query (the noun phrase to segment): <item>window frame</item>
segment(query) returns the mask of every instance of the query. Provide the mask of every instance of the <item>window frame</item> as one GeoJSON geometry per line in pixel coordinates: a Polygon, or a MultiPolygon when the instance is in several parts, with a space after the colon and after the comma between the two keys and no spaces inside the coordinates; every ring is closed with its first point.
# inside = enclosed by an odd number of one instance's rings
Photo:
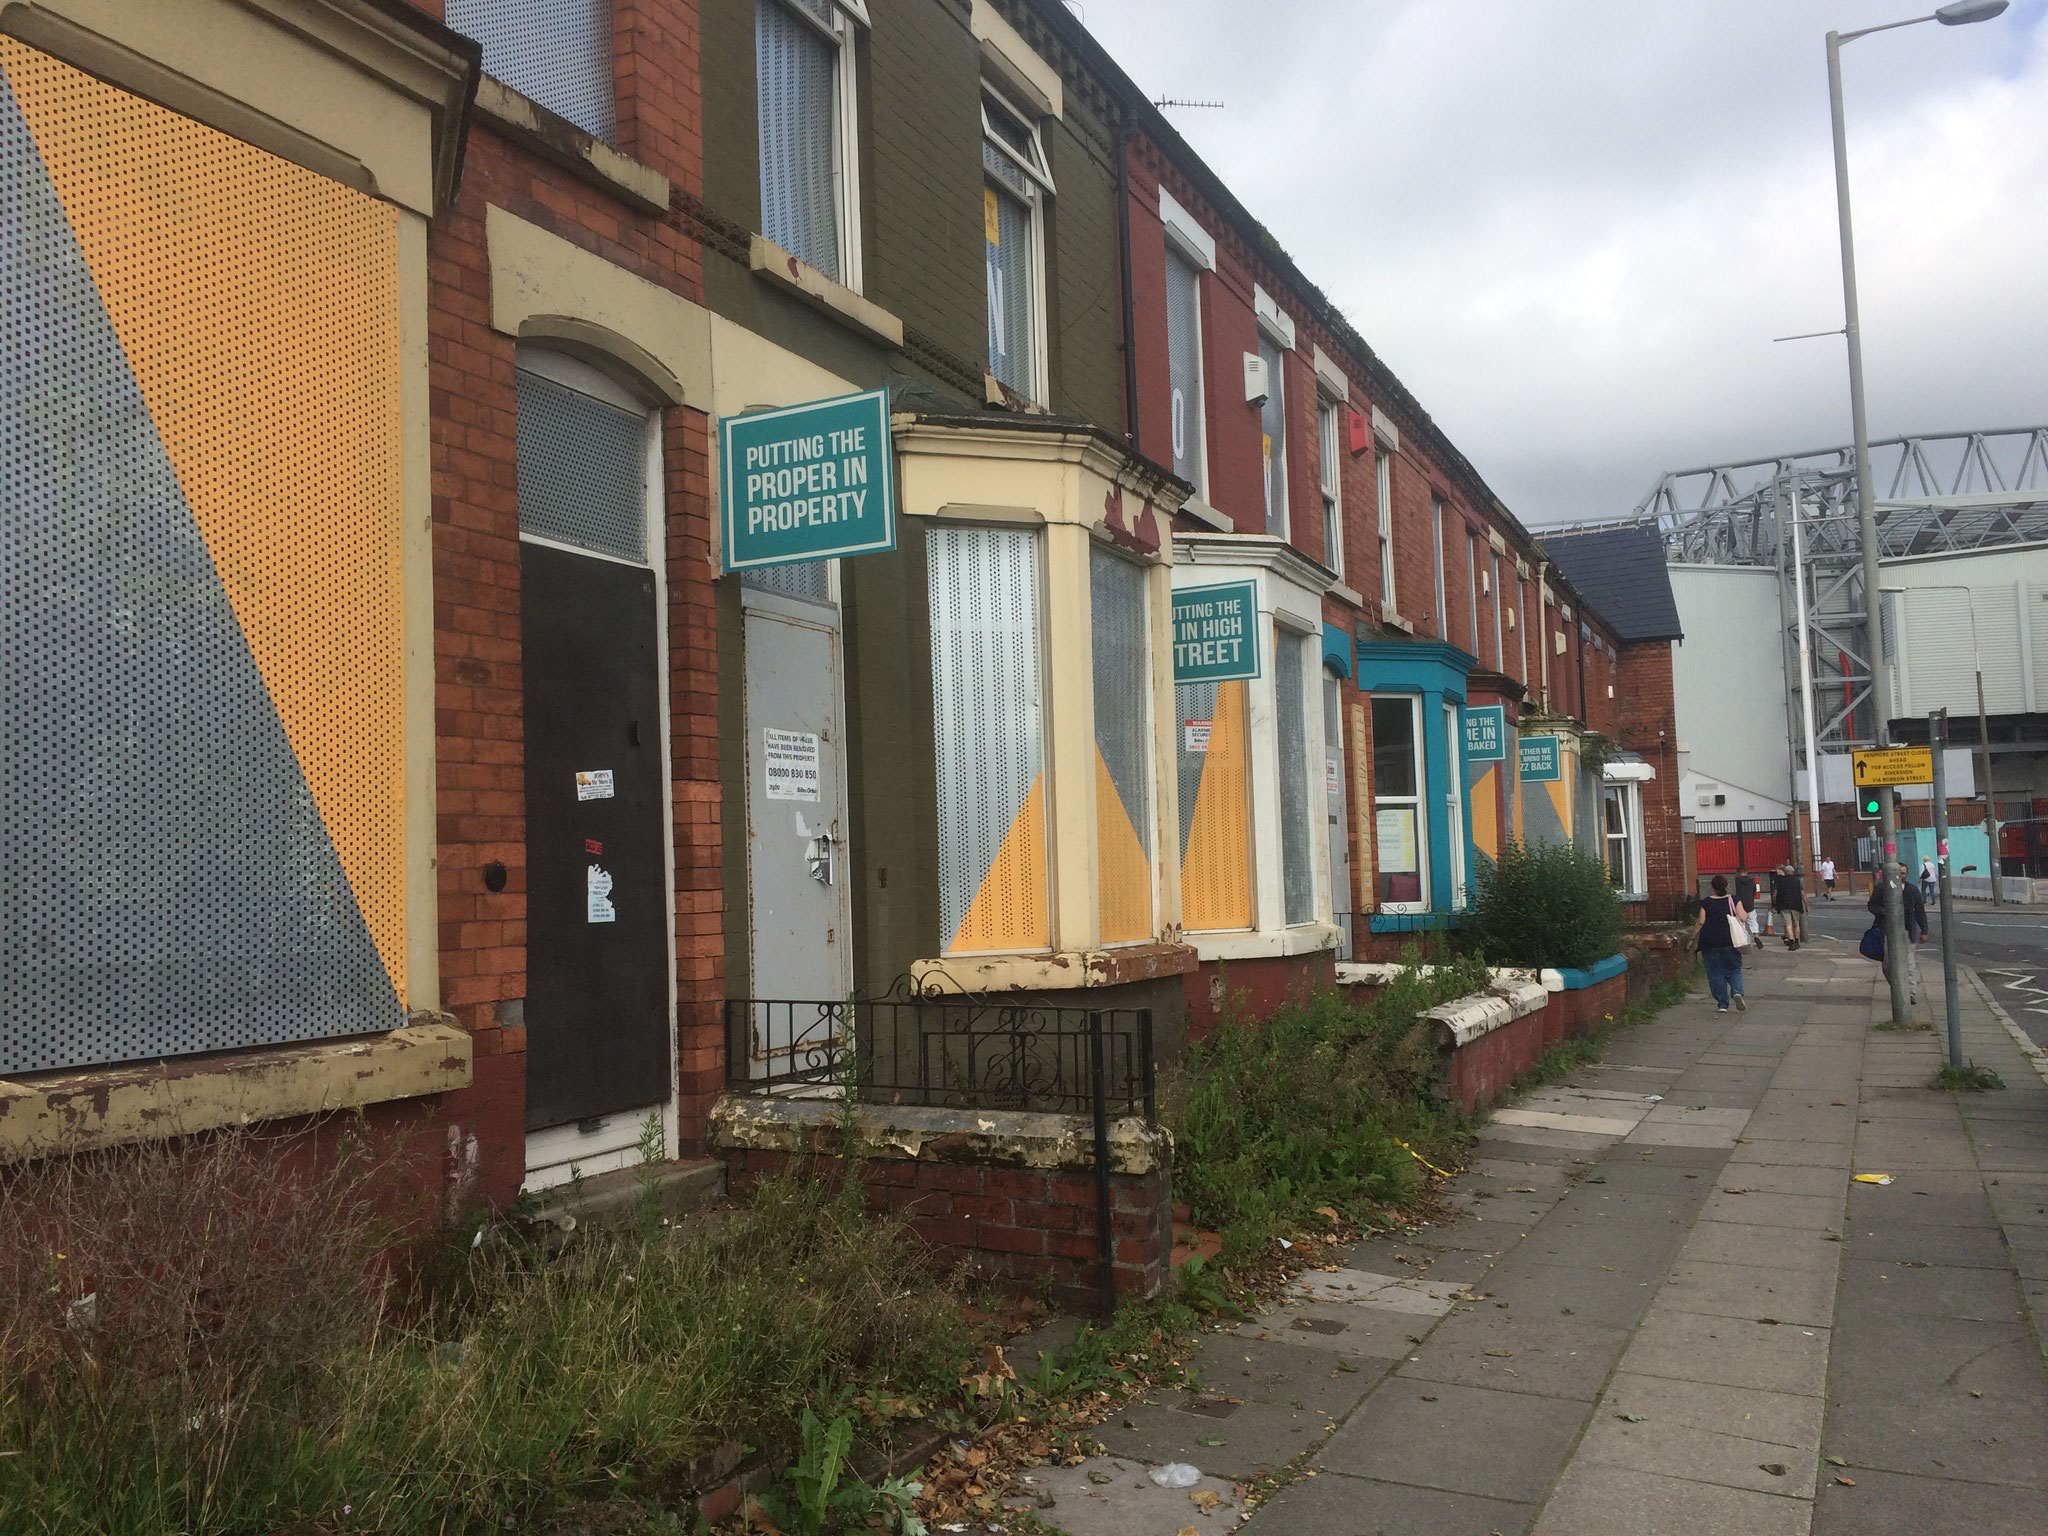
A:
{"type": "Polygon", "coordinates": [[[1646,850],[1644,846],[1641,783],[1633,780],[1607,780],[1602,787],[1603,862],[1606,866],[1609,882],[1622,900],[1647,900],[1646,850]],[[1617,842],[1621,843],[1627,878],[1626,883],[1614,879],[1614,849],[1617,842]],[[1615,806],[1620,808],[1624,828],[1617,833],[1608,826],[1608,809],[1615,806]]]}
{"type": "Polygon", "coordinates": [[[1469,903],[1468,867],[1466,853],[1465,807],[1468,794],[1463,755],[1463,704],[1446,696],[1441,700],[1441,723],[1445,731],[1446,763],[1444,791],[1449,862],[1451,911],[1455,913],[1467,910],[1469,903]]]}
{"type": "Polygon", "coordinates": [[[1288,347],[1260,325],[1257,338],[1258,352],[1266,366],[1268,398],[1259,408],[1265,479],[1264,533],[1291,542],[1291,523],[1287,481],[1287,406],[1284,377],[1288,347]],[[1279,432],[1266,432],[1266,416],[1269,405],[1279,432]]]}
{"type": "MultiPolygon", "coordinates": [[[[1376,764],[1372,778],[1374,910],[1386,914],[1417,915],[1431,912],[1432,872],[1430,866],[1430,821],[1425,804],[1428,796],[1427,751],[1423,716],[1424,696],[1418,692],[1393,691],[1368,694],[1369,715],[1383,702],[1399,702],[1409,710],[1414,792],[1409,794],[1390,794],[1385,791],[1376,764]],[[1405,809],[1412,812],[1418,897],[1411,900],[1393,900],[1382,896],[1380,882],[1387,878],[1378,829],[1383,806],[1388,809],[1405,809]]],[[[1379,750],[1376,720],[1373,735],[1375,754],[1379,750]]]]}
{"type": "Polygon", "coordinates": [[[1388,612],[1399,613],[1394,560],[1394,535],[1391,486],[1392,454],[1384,446],[1375,442],[1375,482],[1381,574],[1381,602],[1388,612]]]}
{"type": "Polygon", "coordinates": [[[1448,642],[1447,589],[1445,561],[1444,521],[1446,510],[1444,498],[1432,492],[1431,505],[1434,560],[1435,630],[1438,639],[1448,642]]]}
{"type": "MultiPolygon", "coordinates": [[[[1021,391],[1033,404],[1050,404],[1048,341],[1048,301],[1046,277],[1045,199],[1057,193],[1045,151],[1040,119],[1021,109],[985,76],[981,83],[982,143],[1018,169],[1034,190],[1023,199],[1028,213],[1029,244],[1027,253],[1030,326],[1029,388],[1021,391]],[[1020,128],[1029,141],[1028,158],[998,132],[991,117],[991,104],[1020,128]]],[[[997,180],[983,165],[984,194],[1017,200],[1016,190],[997,180]]],[[[994,328],[995,294],[988,293],[990,328],[994,328]]],[[[992,357],[988,371],[994,376],[992,357]]]]}
{"type": "MultiPolygon", "coordinates": [[[[859,139],[855,26],[871,26],[862,0],[820,0],[831,10],[831,22],[823,21],[799,0],[755,0],[756,5],[777,5],[834,47],[832,168],[840,273],[824,275],[856,294],[864,292],[860,208],[859,139]]],[[[757,174],[765,173],[766,160],[757,143],[757,174]]],[[[756,85],[758,93],[760,61],[757,48],[756,85]]]]}
{"type": "Polygon", "coordinates": [[[1498,549],[1490,549],[1493,619],[1495,660],[1494,671],[1504,674],[1504,643],[1502,626],[1501,577],[1501,557],[1498,549]]]}
{"type": "Polygon", "coordinates": [[[1480,659],[1480,600],[1478,562],[1477,552],[1480,539],[1479,533],[1467,526],[1467,561],[1470,652],[1476,662],[1480,659]]]}
{"type": "Polygon", "coordinates": [[[1324,539],[1324,565],[1342,579],[1345,575],[1342,506],[1342,418],[1343,404],[1319,389],[1317,400],[1320,470],[1324,539]]]}
{"type": "Polygon", "coordinates": [[[1178,462],[1185,457],[1194,473],[1188,477],[1197,498],[1206,499],[1208,492],[1208,459],[1209,435],[1206,422],[1206,373],[1204,351],[1203,296],[1203,263],[1187,253],[1174,239],[1167,239],[1162,271],[1167,276],[1165,302],[1169,327],[1168,367],[1169,413],[1169,455],[1178,471],[1178,462]],[[1191,403],[1174,383],[1170,331],[1173,300],[1172,266],[1177,261],[1189,272],[1189,350],[1194,398],[1191,403]],[[1190,406],[1198,434],[1192,454],[1172,442],[1174,432],[1184,432],[1190,406]],[[1174,395],[1180,395],[1182,409],[1177,420],[1173,410],[1174,395]]]}

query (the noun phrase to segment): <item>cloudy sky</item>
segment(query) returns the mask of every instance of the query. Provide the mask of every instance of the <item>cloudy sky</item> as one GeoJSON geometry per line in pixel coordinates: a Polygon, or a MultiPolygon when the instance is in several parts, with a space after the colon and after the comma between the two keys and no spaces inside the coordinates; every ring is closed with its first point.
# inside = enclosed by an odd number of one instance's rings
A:
{"type": "MultiPolygon", "coordinates": [[[[1139,84],[1154,96],[1224,100],[1224,111],[1170,110],[1168,116],[1346,313],[1526,523],[1626,515],[1665,470],[1848,441],[1844,348],[1838,338],[1773,344],[1771,337],[1840,325],[1841,309],[1823,34],[1913,15],[1913,0],[1208,0],[1068,0],[1139,84]]],[[[2048,422],[2048,0],[2020,0],[1998,21],[1952,29],[1930,24],[1862,39],[1843,51],[1872,435],[2048,422]]]]}

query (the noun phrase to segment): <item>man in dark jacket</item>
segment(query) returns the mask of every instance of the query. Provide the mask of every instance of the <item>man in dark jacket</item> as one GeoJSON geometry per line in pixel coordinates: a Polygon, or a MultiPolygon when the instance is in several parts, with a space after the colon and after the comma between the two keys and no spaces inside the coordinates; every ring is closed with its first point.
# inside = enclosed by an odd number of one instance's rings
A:
{"type": "MultiPolygon", "coordinates": [[[[1902,865],[1887,863],[1884,877],[1875,882],[1866,908],[1882,925],[1885,909],[1885,884],[1890,881],[1900,889],[1905,946],[1906,975],[1909,1001],[1917,1001],[1919,974],[1915,946],[1928,937],[1928,924],[1925,901],[1915,883],[1905,878],[1902,865]]],[[[1888,978],[1891,956],[1887,953],[1886,964],[1888,978]]]]}
{"type": "Polygon", "coordinates": [[[1773,875],[1771,897],[1773,911],[1782,928],[1784,941],[1788,950],[1797,950],[1803,942],[1804,896],[1803,883],[1791,863],[1787,862],[1773,875]]]}
{"type": "Polygon", "coordinates": [[[1733,887],[1735,898],[1749,916],[1748,925],[1752,935],[1760,935],[1761,925],[1758,913],[1758,902],[1759,882],[1746,871],[1738,871],[1733,887]]]}

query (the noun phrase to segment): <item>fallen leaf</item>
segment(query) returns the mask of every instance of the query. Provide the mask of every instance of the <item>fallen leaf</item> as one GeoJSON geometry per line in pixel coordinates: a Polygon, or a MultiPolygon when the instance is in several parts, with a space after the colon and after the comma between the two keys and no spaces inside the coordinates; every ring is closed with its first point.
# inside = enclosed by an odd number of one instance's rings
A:
{"type": "Polygon", "coordinates": [[[1338,1211],[1331,1206],[1325,1205],[1316,1208],[1316,1213],[1324,1216],[1333,1223],[1337,1222],[1341,1219],[1338,1211]]]}
{"type": "Polygon", "coordinates": [[[1427,1402],[1433,1402],[1438,1401],[1437,1396],[1425,1394],[1421,1396],[1420,1400],[1427,1402]]]}
{"type": "Polygon", "coordinates": [[[1087,1475],[1090,1483],[1099,1486],[1107,1485],[1114,1480],[1110,1474],[1098,1471],[1092,1471],[1087,1475]]]}
{"type": "Polygon", "coordinates": [[[1845,1476],[1837,1475],[1833,1480],[1836,1484],[1847,1487],[1852,1487],[1856,1486],[1855,1479],[1845,1476]]]}
{"type": "Polygon", "coordinates": [[[1206,1447],[1220,1447],[1228,1444],[1227,1439],[1216,1437],[1198,1437],[1198,1445],[1206,1447]]]}
{"type": "Polygon", "coordinates": [[[1215,1507],[1221,1502],[1221,1496],[1214,1489],[1196,1489],[1189,1493],[1190,1501],[1199,1509],[1207,1510],[1215,1507]]]}
{"type": "Polygon", "coordinates": [[[1760,1469],[1774,1477],[1782,1477],[1788,1474],[1789,1468],[1784,1464],[1776,1463],[1759,1464],[1760,1469]]]}
{"type": "Polygon", "coordinates": [[[1848,1463],[1845,1458],[1837,1455],[1829,1455],[1824,1458],[1829,1465],[1840,1467],[1846,1467],[1848,1463]]]}
{"type": "Polygon", "coordinates": [[[1181,1527],[1176,1536],[1200,1536],[1200,1533],[1196,1527],[1190,1525],[1181,1527]]]}
{"type": "Polygon", "coordinates": [[[1635,1423],[1644,1422],[1646,1416],[1639,1414],[1626,1412],[1622,1412],[1615,1415],[1620,1419],[1626,1422],[1635,1423]]]}
{"type": "Polygon", "coordinates": [[[1487,1356],[1502,1357],[1511,1357],[1514,1352],[1510,1350],[1498,1348],[1489,1348],[1484,1351],[1487,1356]]]}

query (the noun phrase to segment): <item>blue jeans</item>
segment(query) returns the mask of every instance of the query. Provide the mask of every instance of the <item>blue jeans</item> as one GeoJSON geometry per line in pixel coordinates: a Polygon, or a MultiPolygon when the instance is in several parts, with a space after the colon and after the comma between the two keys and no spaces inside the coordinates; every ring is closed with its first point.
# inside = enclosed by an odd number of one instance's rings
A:
{"type": "Polygon", "coordinates": [[[1718,1007],[1725,1010],[1729,1005],[1731,994],[1743,994],[1742,953],[1731,946],[1707,946],[1700,951],[1710,989],[1718,1007]]]}

